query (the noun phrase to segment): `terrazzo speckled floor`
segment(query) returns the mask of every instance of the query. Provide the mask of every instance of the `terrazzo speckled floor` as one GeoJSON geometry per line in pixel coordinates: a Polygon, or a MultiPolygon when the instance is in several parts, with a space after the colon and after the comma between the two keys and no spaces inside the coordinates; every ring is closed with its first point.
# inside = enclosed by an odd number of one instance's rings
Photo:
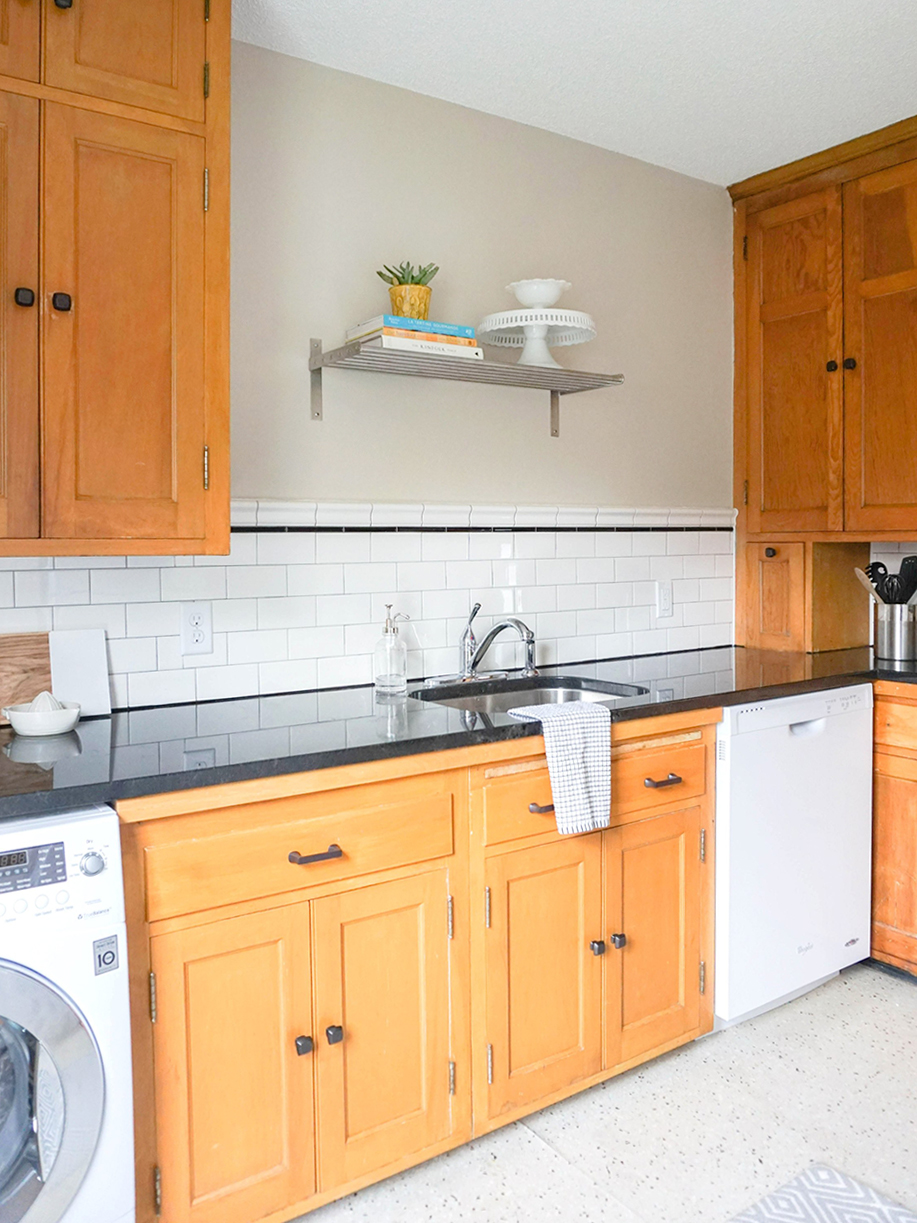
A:
{"type": "Polygon", "coordinates": [[[789,1180],[810,1163],[821,1162],[845,1172],[917,1212],[917,982],[860,965],[794,1003],[675,1052],[436,1159],[303,1217],[310,1223],[543,1223],[566,1219],[592,1223],[722,1223],[789,1180]]]}

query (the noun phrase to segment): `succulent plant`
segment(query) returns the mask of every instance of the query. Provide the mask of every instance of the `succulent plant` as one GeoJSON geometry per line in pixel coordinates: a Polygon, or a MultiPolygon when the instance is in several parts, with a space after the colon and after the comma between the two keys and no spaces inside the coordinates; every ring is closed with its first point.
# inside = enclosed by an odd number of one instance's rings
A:
{"type": "Polygon", "coordinates": [[[389,285],[406,285],[411,284],[428,285],[440,268],[432,263],[417,267],[416,271],[412,263],[404,262],[396,268],[383,264],[384,270],[377,271],[377,275],[389,285]]]}

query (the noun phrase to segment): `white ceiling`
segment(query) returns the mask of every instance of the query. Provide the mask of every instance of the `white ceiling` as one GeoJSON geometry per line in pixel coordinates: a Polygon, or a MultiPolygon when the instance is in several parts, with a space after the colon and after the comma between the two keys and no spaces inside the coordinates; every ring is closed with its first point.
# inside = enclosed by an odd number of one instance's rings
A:
{"type": "Polygon", "coordinates": [[[559,133],[724,185],[917,113],[917,0],[440,0],[234,0],[234,36],[244,41],[559,133]]]}

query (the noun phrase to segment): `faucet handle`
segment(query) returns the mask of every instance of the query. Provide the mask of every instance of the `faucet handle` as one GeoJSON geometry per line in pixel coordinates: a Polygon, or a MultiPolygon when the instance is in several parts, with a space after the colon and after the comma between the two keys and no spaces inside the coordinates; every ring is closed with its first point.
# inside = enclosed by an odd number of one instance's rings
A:
{"type": "Polygon", "coordinates": [[[473,606],[467,620],[467,626],[470,626],[472,622],[480,610],[482,606],[480,602],[476,602],[473,606]]]}

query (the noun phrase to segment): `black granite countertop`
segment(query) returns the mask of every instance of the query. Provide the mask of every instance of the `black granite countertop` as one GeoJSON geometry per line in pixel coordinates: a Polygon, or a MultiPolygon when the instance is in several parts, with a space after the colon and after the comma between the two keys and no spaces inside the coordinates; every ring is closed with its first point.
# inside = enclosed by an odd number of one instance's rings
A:
{"type": "MultiPolygon", "coordinates": [[[[540,723],[522,723],[500,714],[470,718],[461,711],[411,697],[379,702],[371,686],[133,710],[83,722],[68,736],[45,740],[17,738],[9,728],[0,732],[0,818],[56,812],[94,803],[467,746],[540,734],[540,723]]],[[[621,720],[783,696],[880,678],[917,682],[917,664],[902,664],[900,669],[876,668],[869,648],[814,655],[781,654],[725,647],[546,668],[542,671],[641,685],[646,693],[614,702],[611,718],[621,720]]]]}

